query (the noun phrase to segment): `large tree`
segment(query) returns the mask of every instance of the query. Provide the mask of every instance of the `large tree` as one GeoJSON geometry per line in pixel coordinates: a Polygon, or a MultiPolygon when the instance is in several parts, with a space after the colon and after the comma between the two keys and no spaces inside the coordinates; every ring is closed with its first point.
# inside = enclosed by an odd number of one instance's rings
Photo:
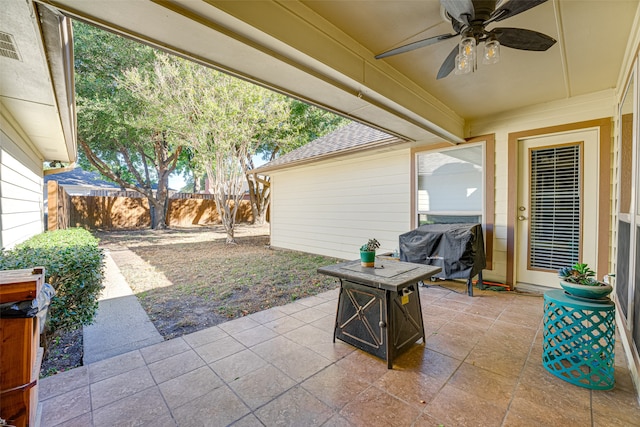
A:
{"type": "Polygon", "coordinates": [[[103,175],[125,188],[140,192],[148,199],[151,212],[151,223],[153,228],[165,228],[168,205],[168,177],[175,168],[183,145],[178,133],[173,131],[172,116],[157,99],[146,96],[151,92],[162,94],[163,79],[158,73],[161,68],[156,51],[149,47],[81,23],[74,23],[74,30],[78,128],[79,132],[78,141],[83,151],[85,163],[89,163],[103,175]]]}
{"type": "Polygon", "coordinates": [[[181,92],[181,107],[189,119],[188,140],[194,154],[193,160],[205,170],[210,186],[210,190],[214,195],[219,216],[227,232],[227,243],[235,242],[234,233],[237,210],[245,194],[244,185],[246,181],[246,162],[251,160],[256,153],[260,142],[257,135],[274,133],[274,129],[287,129],[289,125],[289,101],[284,96],[228,75],[190,63],[185,63],[181,69],[181,81],[185,86],[181,92]]]}

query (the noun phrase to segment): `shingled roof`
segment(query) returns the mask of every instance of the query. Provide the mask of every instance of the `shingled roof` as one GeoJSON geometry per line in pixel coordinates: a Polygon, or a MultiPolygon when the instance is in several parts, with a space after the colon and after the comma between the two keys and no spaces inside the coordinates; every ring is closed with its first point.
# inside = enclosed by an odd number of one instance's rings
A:
{"type": "Polygon", "coordinates": [[[404,142],[400,138],[390,135],[378,130],[356,122],[353,122],[331,133],[319,138],[264,165],[255,169],[255,173],[262,173],[300,164],[318,160],[338,155],[380,146],[404,142]]]}
{"type": "Polygon", "coordinates": [[[49,175],[45,175],[44,179],[45,187],[48,181],[53,180],[58,181],[59,185],[64,186],[79,186],[96,187],[109,189],[114,188],[119,188],[118,184],[117,184],[104,180],[99,173],[86,171],[78,166],[70,171],[49,175]]]}

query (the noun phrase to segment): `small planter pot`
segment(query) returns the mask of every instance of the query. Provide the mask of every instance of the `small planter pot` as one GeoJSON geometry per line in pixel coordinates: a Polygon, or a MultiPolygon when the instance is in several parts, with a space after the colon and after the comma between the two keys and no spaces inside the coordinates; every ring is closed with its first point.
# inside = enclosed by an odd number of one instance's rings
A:
{"type": "Polygon", "coordinates": [[[360,251],[361,266],[366,267],[374,267],[375,263],[375,256],[376,252],[374,251],[360,251]]]}
{"type": "Polygon", "coordinates": [[[601,299],[607,297],[613,290],[612,286],[601,282],[601,286],[591,286],[572,283],[561,280],[560,283],[561,287],[570,295],[582,298],[595,299],[601,299]]]}

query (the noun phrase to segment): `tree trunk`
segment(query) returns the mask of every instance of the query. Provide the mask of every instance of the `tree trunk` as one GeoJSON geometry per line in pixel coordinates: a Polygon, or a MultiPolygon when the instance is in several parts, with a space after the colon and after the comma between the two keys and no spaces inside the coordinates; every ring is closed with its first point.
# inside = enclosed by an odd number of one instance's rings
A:
{"type": "Polygon", "coordinates": [[[264,225],[266,222],[266,216],[269,204],[270,204],[270,180],[266,177],[258,177],[257,174],[246,174],[249,191],[250,201],[253,219],[253,224],[260,225],[264,225]]]}

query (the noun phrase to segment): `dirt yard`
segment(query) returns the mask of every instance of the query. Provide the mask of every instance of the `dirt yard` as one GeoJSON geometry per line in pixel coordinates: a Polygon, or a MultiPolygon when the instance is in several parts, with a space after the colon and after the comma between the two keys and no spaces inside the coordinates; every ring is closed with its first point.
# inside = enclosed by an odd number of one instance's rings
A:
{"type": "Polygon", "coordinates": [[[122,232],[97,233],[103,247],[108,250],[157,328],[166,340],[221,323],[231,319],[283,304],[336,287],[335,279],[317,274],[316,268],[339,260],[292,251],[271,249],[269,245],[268,227],[258,227],[240,224],[236,232],[237,245],[225,244],[225,233],[221,226],[156,231],[150,230],[122,232]]]}
{"type": "MultiPolygon", "coordinates": [[[[225,244],[226,234],[221,226],[190,228],[175,228],[160,231],[146,230],[103,232],[94,233],[100,240],[100,246],[109,252],[159,331],[166,340],[200,330],[226,321],[337,287],[335,279],[316,274],[317,267],[340,261],[332,258],[291,251],[269,248],[269,228],[239,224],[236,230],[237,245],[225,244]]],[[[52,345],[42,367],[41,375],[45,376],[82,365],[82,332],[77,331],[57,338],[52,345]]]]}

